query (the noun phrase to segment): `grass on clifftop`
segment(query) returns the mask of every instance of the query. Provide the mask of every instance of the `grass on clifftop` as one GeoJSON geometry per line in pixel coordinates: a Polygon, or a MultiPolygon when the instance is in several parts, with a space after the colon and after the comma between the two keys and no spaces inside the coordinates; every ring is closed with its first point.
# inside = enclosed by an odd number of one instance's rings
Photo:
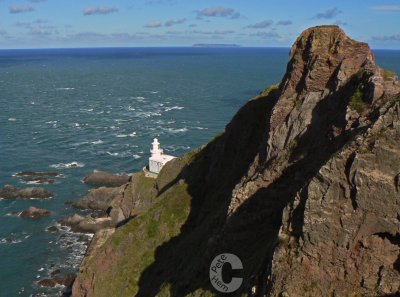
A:
{"type": "Polygon", "coordinates": [[[98,274],[97,279],[94,280],[94,294],[99,297],[106,296],[111,296],[130,297],[134,295],[138,292],[138,285],[140,277],[144,270],[153,263],[156,249],[165,242],[178,235],[182,226],[186,221],[189,214],[191,197],[187,192],[187,185],[184,183],[177,183],[158,198],[157,202],[145,213],[132,220],[124,226],[116,230],[111,239],[102,246],[101,249],[112,250],[112,257],[111,261],[115,261],[111,266],[113,271],[104,271],[98,274]]]}
{"type": "Polygon", "coordinates": [[[387,69],[382,68],[383,73],[382,75],[384,80],[387,81],[393,79],[396,75],[396,73],[387,69]]]}

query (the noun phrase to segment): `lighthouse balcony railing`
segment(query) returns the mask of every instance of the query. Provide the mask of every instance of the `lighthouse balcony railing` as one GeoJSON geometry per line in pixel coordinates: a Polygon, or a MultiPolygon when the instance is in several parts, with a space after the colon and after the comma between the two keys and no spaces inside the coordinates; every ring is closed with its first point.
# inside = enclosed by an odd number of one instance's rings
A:
{"type": "Polygon", "coordinates": [[[156,150],[150,149],[150,152],[153,154],[157,153],[158,154],[162,155],[163,153],[163,149],[158,149],[156,150]]]}

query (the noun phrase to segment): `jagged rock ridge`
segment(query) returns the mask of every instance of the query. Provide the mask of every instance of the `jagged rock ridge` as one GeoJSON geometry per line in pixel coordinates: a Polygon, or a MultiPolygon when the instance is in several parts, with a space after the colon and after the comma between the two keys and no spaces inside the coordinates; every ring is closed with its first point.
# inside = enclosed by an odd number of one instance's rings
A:
{"type": "Polygon", "coordinates": [[[245,105],[227,126],[225,132],[198,151],[173,161],[164,168],[156,181],[151,181],[138,174],[134,176],[122,195],[112,203],[111,216],[127,224],[115,229],[103,230],[96,234],[73,287],[73,296],[188,296],[218,296],[209,283],[208,270],[212,259],[221,252],[232,252],[243,260],[243,285],[236,295],[263,296],[388,296],[399,292],[400,191],[400,134],[400,85],[395,75],[378,67],[367,44],[353,41],[338,26],[319,26],[304,31],[293,45],[286,75],[279,86],[269,88],[245,105]]]}

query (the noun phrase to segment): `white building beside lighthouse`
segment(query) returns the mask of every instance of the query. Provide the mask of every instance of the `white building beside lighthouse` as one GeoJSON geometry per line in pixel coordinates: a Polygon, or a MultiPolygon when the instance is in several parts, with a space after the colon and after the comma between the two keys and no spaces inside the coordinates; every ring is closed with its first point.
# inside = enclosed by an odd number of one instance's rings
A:
{"type": "Polygon", "coordinates": [[[164,154],[162,149],[160,148],[160,144],[157,138],[155,138],[152,143],[151,156],[149,159],[149,171],[152,173],[158,174],[161,170],[164,165],[169,161],[175,158],[174,156],[166,155],[164,154]]]}

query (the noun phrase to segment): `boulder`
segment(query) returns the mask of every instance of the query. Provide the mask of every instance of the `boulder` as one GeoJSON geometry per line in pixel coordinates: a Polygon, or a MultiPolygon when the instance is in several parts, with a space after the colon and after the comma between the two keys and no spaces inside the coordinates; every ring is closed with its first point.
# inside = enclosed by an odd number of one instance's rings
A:
{"type": "Polygon", "coordinates": [[[83,182],[88,185],[105,186],[117,187],[125,184],[129,181],[130,177],[126,174],[122,175],[114,174],[108,172],[96,170],[93,171],[93,172],[83,179],[83,182]]]}
{"type": "Polygon", "coordinates": [[[57,232],[60,230],[55,226],[51,226],[47,228],[47,231],[53,233],[57,232]]]}
{"type": "Polygon", "coordinates": [[[110,207],[112,200],[123,192],[124,187],[109,188],[102,187],[95,189],[90,190],[88,194],[83,198],[76,202],[72,204],[75,207],[81,209],[88,209],[106,211],[110,207]]]}
{"type": "Polygon", "coordinates": [[[45,199],[49,198],[53,196],[53,193],[43,188],[36,187],[32,187],[21,189],[19,189],[11,185],[5,185],[0,191],[0,198],[9,199],[28,199],[30,198],[45,199]]]}
{"type": "Polygon", "coordinates": [[[90,216],[81,216],[76,214],[71,217],[68,217],[59,221],[61,225],[70,227],[73,232],[90,233],[95,233],[100,230],[106,228],[112,227],[113,224],[111,218],[107,217],[98,218],[94,218],[90,216]]]}
{"type": "Polygon", "coordinates": [[[15,176],[20,177],[34,176],[35,177],[56,177],[60,174],[56,172],[38,172],[26,171],[22,171],[24,172],[20,172],[16,174],[15,175],[15,176]]]}
{"type": "Polygon", "coordinates": [[[49,216],[51,212],[45,209],[41,209],[34,207],[30,207],[26,210],[22,211],[20,215],[19,216],[23,218],[33,218],[35,219],[47,216],[49,216]]]}
{"type": "Polygon", "coordinates": [[[39,285],[43,287],[48,287],[52,288],[56,286],[56,285],[60,285],[68,287],[72,285],[75,279],[76,275],[74,274],[66,274],[66,275],[59,277],[55,277],[47,279],[43,279],[38,282],[39,285]]]}

